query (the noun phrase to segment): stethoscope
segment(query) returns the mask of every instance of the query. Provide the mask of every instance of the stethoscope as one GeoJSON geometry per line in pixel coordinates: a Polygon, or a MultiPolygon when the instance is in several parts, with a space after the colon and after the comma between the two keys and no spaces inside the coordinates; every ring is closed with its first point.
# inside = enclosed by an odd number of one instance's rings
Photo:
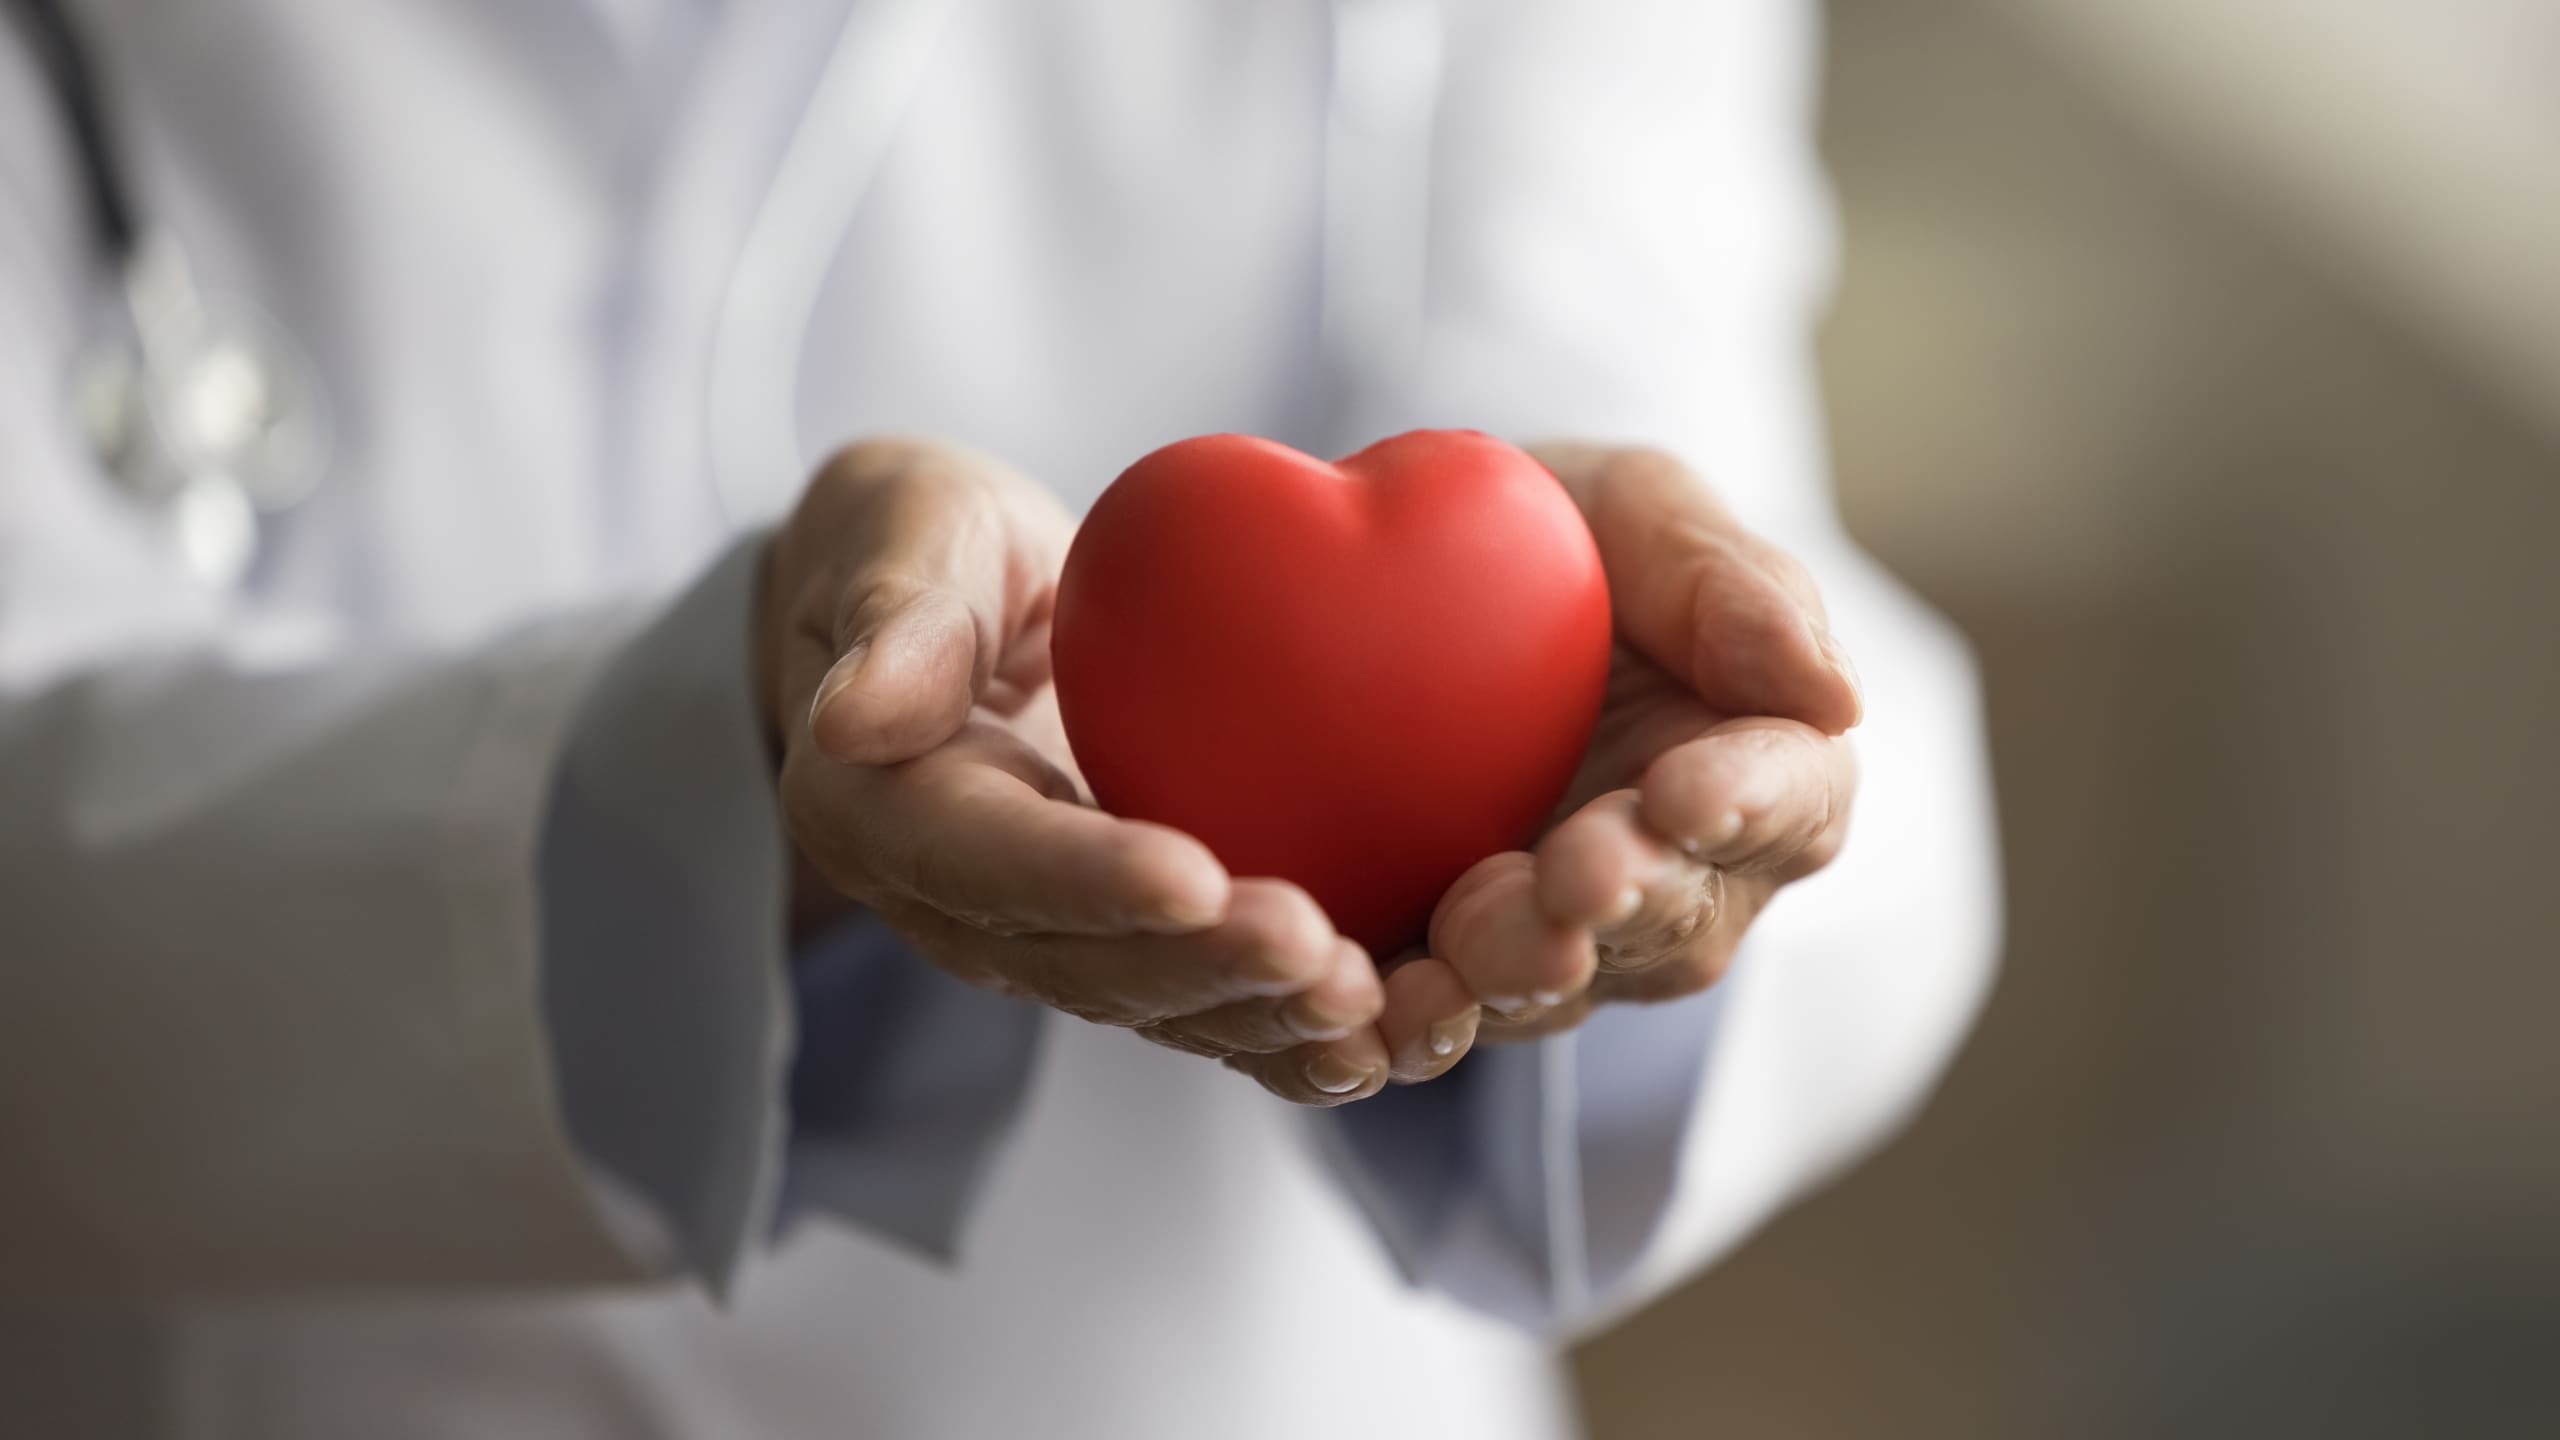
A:
{"type": "MultiPolygon", "coordinates": [[[[246,304],[199,291],[186,253],[169,232],[143,224],[109,135],[94,63],[62,0],[15,0],[71,131],[96,238],[116,278],[117,312],[78,359],[70,389],[78,426],[105,475],[162,528],[183,567],[205,585],[228,590],[246,578],[276,518],[310,498],[328,456],[326,397],[306,354],[280,326],[246,304]]],[[[732,525],[778,512],[799,480],[793,400],[800,352],[815,300],[953,8],[952,0],[869,0],[852,6],[748,231],[715,325],[708,411],[714,497],[732,525]]],[[[1331,0],[1334,47],[1327,111],[1321,331],[1338,370],[1352,378],[1397,363],[1419,318],[1423,235],[1421,209],[1440,41],[1436,0],[1331,0]]]]}
{"type": "Polygon", "coordinates": [[[274,519],[310,497],[324,461],[329,436],[321,391],[305,354],[280,327],[244,303],[199,291],[187,254],[170,233],[144,223],[109,133],[95,67],[82,37],[61,0],[17,0],[31,47],[52,84],[78,160],[92,232],[114,280],[115,309],[76,358],[69,391],[76,425],[101,469],[164,536],[184,570],[206,585],[227,590],[245,578],[274,519]]]}

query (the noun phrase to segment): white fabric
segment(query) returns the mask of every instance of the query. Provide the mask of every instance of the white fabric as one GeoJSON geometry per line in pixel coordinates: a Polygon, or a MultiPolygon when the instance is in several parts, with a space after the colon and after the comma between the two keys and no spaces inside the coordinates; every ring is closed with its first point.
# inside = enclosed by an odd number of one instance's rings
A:
{"type": "MultiPolygon", "coordinates": [[[[1053,1023],[1016,1155],[991,1182],[962,1263],[941,1269],[844,1228],[809,1226],[745,1276],[731,1315],[672,1290],[589,1297],[550,1288],[630,1273],[555,1117],[538,1015],[531,849],[568,710],[631,623],[786,493],[729,495],[711,481],[708,356],[748,229],[843,16],[840,4],[733,4],[633,25],[561,4],[100,4],[94,17],[148,207],[187,238],[207,285],[248,295],[306,342],[329,379],[341,436],[334,471],[238,604],[192,594],[58,423],[84,248],[38,89],[0,83],[0,948],[0,1275],[137,1292],[154,1303],[0,1351],[0,1414],[65,1417],[35,1433],[224,1436],[1556,1434],[1571,1424],[1542,1344],[1432,1292],[1410,1290],[1294,1114],[1226,1074],[1111,1031],[1053,1023]],[[506,1298],[216,1306],[171,1298],[202,1283],[404,1294],[437,1282],[503,1288],[506,1298]]],[[[1840,867],[1773,909],[1734,988],[1684,1149],[1584,1110],[1582,1198],[1592,1252],[1628,1257],[1627,1282],[1560,1324],[1588,1323],[1671,1282],[1888,1129],[1951,1051],[1987,977],[1993,924],[1982,771],[1961,648],[1838,538],[1823,491],[1805,345],[1825,229],[1806,136],[1807,14],[1788,0],[1455,3],[1446,30],[1419,335],[1372,373],[1329,368],[1321,315],[1327,11],[1302,0],[978,0],[956,4],[818,298],[800,367],[801,455],[880,427],[948,434],[1006,454],[1081,504],[1129,458],[1174,435],[1242,428],[1323,445],[1417,422],[1596,431],[1680,447],[1817,566],[1872,687],[1858,834],[1840,867]],[[1602,1234],[1629,1133],[1644,1165],[1677,1173],[1669,1207],[1602,1234]]],[[[1492,1226],[1462,1217],[1421,1270],[1453,1291],[1493,1248],[1492,1226]]]]}

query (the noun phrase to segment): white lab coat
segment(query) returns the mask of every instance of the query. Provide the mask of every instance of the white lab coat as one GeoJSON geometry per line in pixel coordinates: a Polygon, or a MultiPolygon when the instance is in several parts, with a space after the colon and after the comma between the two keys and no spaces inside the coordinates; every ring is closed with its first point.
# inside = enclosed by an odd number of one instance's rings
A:
{"type": "Polygon", "coordinates": [[[807,3],[165,4],[86,4],[148,211],[185,236],[206,287],[252,298],[303,341],[328,383],[336,441],[329,477],[238,598],[198,590],[72,437],[61,387],[97,290],[72,167],[22,53],[0,49],[0,1288],[106,1293],[110,1307],[0,1321],[0,1402],[38,1433],[215,1436],[704,1435],[1555,1435],[1572,1423],[1548,1341],[1640,1304],[1892,1129],[1949,1055],[1987,982],[1995,927],[1983,768],[1962,647],[1839,536],[1822,480],[1807,345],[1828,235],[1808,138],[1809,15],[1791,0],[1455,0],[1440,9],[1377,0],[811,0],[807,3]],[[1456,1225],[1404,1279],[1299,1114],[1213,1066],[1077,1022],[1050,1023],[1027,1114],[954,1262],[921,1258],[842,1225],[804,1224],[748,1269],[725,1310],[647,1271],[562,1132],[540,1016],[532,855],[567,717],[615,649],[839,439],[884,427],[954,436],[1007,456],[1082,504],[1127,460],[1178,435],[1232,428],[1336,447],[1422,423],[1641,439],[1678,449],[1816,568],[1871,691],[1857,832],[1841,863],[1772,907],[1733,979],[1702,1095],[1586,1095],[1578,1244],[1625,1259],[1609,1294],[1503,1301],[1495,1241],[1456,1225]],[[1666,1208],[1614,1206],[1611,1177],[1629,1165],[1677,1177],[1666,1208]]]}

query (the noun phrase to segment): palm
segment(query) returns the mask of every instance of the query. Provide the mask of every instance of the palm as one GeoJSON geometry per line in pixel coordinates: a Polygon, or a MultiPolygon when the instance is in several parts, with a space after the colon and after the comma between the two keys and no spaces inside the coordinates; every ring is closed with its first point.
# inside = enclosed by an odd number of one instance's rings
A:
{"type": "Polygon", "coordinates": [[[1624,643],[1614,645],[1601,710],[1586,752],[1550,823],[1559,821],[1602,794],[1636,785],[1655,758],[1681,744],[1697,738],[1728,717],[1707,704],[1672,674],[1624,643]]]}
{"type": "Polygon", "coordinates": [[[1451,886],[1435,914],[1430,946],[1487,1007],[1486,1035],[1527,1037],[1573,1026],[1598,1002],[1662,1000],[1713,984],[1751,917],[1777,886],[1822,864],[1838,844],[1855,770],[1840,734],[1858,722],[1861,701],[1803,566],[1741,526],[1695,475],[1658,453],[1559,443],[1535,450],[1582,510],[1608,578],[1617,635],[1599,714],[1578,770],[1534,849],[1489,857],[1451,886]]]}

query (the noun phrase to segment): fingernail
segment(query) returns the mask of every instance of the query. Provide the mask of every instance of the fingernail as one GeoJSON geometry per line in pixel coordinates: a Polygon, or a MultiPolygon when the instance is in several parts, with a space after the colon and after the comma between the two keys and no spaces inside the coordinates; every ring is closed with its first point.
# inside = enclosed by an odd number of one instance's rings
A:
{"type": "Polygon", "coordinates": [[[1744,829],[1745,819],[1740,810],[1729,808],[1721,813],[1709,829],[1704,841],[1703,848],[1711,850],[1721,850],[1738,838],[1744,829]]]}
{"type": "Polygon", "coordinates": [[[1345,1094],[1359,1089],[1369,1081],[1373,1073],[1370,1068],[1353,1064],[1331,1051],[1318,1051],[1307,1060],[1304,1069],[1308,1082],[1320,1092],[1333,1095],[1345,1094]]]}
{"type": "Polygon", "coordinates": [[[1524,1000],[1518,997],[1479,997],[1479,1004],[1484,1008],[1508,1015],[1516,1014],[1527,1008],[1524,1000]]]}
{"type": "Polygon", "coordinates": [[[1551,990],[1534,991],[1531,998],[1539,1008],[1550,1008],[1561,1003],[1564,998],[1563,992],[1551,990]]]}
{"type": "Polygon", "coordinates": [[[1427,1030],[1426,1043],[1430,1055],[1436,1058],[1445,1058],[1456,1053],[1470,1041],[1477,1026],[1477,1016],[1473,1011],[1436,1022],[1427,1030]]]}
{"type": "Polygon", "coordinates": [[[809,710],[809,723],[814,727],[829,704],[856,680],[869,648],[866,641],[848,649],[829,669],[816,693],[809,710]]]}
{"type": "Polygon", "coordinates": [[[1621,888],[1604,918],[1605,923],[1615,924],[1623,922],[1632,917],[1641,906],[1643,898],[1641,889],[1632,883],[1621,888]]]}
{"type": "Polygon", "coordinates": [[[1308,1041],[1327,1041],[1341,1038],[1352,1032],[1353,1025],[1323,1011],[1310,996],[1302,994],[1290,999],[1282,1008],[1283,1024],[1298,1038],[1308,1041]]]}

